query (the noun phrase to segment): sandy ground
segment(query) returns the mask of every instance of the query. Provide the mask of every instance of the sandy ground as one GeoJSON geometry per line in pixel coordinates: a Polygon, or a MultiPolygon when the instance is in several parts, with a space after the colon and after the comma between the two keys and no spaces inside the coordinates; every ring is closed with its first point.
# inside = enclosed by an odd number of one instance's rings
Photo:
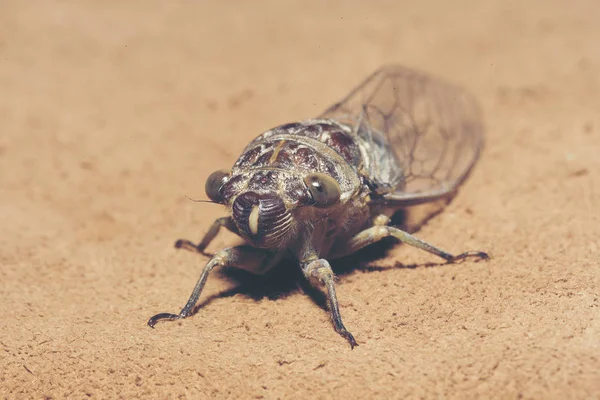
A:
{"type": "MultiPolygon", "coordinates": [[[[0,395],[7,398],[130,398],[139,396],[165,398],[343,398],[600,398],[600,155],[600,26],[598,1],[541,1],[310,2],[149,2],[5,1],[0,2],[0,314],[0,395]],[[338,287],[343,317],[361,345],[353,350],[334,332],[324,309],[301,288],[298,270],[291,264],[262,279],[227,271],[211,275],[198,314],[182,322],[146,327],[147,318],[158,312],[177,312],[187,299],[206,257],[173,249],[176,238],[199,239],[222,208],[190,201],[185,197],[204,198],[204,180],[213,170],[230,167],[248,140],[274,125],[314,116],[383,63],[403,63],[461,83],[478,97],[486,114],[487,144],[483,157],[451,206],[421,229],[418,236],[453,252],[476,248],[491,252],[491,262],[442,265],[432,256],[404,246],[396,246],[382,259],[343,270],[338,287]]],[[[236,241],[226,233],[214,241],[212,252],[236,241]]]]}

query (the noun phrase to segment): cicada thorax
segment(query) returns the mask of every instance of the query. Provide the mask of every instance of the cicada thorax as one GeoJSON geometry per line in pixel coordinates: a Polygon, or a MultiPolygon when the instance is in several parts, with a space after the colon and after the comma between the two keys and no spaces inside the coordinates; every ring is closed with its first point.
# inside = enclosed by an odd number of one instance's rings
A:
{"type": "Polygon", "coordinates": [[[364,188],[358,172],[362,164],[361,153],[349,127],[327,120],[310,120],[280,126],[264,133],[250,143],[234,165],[229,178],[220,189],[225,204],[230,205],[232,216],[241,234],[258,247],[282,247],[286,244],[302,219],[342,212],[345,204],[364,188]],[[321,208],[315,198],[315,186],[305,178],[316,175],[330,181],[329,188],[335,185],[340,192],[334,202],[323,201],[321,208]]]}
{"type": "Polygon", "coordinates": [[[322,166],[326,166],[327,162],[337,162],[339,158],[328,152],[323,153],[324,147],[317,144],[322,143],[328,148],[334,151],[348,164],[357,168],[363,163],[357,139],[349,127],[332,120],[322,119],[315,119],[305,121],[286,124],[277,127],[263,133],[251,142],[237,161],[236,166],[242,167],[249,166],[265,166],[264,162],[268,160],[268,165],[283,168],[295,167],[310,170],[322,166]],[[263,145],[257,147],[258,143],[263,145]]]}

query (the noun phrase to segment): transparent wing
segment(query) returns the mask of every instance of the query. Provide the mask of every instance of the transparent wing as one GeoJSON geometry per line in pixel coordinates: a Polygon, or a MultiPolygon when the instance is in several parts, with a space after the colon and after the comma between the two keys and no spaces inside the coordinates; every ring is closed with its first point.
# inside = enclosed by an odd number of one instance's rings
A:
{"type": "Polygon", "coordinates": [[[366,167],[369,174],[377,183],[390,187],[391,191],[383,197],[386,202],[399,202],[407,206],[431,201],[451,195],[467,176],[478,158],[483,145],[483,129],[479,109],[473,98],[464,90],[421,72],[400,66],[385,66],[378,70],[357,87],[343,100],[329,108],[321,117],[333,119],[353,126],[367,148],[366,167]]]}

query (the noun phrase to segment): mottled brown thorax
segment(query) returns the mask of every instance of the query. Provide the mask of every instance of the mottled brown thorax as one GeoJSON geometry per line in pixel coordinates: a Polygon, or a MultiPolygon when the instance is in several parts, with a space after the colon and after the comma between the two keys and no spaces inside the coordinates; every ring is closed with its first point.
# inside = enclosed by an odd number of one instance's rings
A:
{"type": "Polygon", "coordinates": [[[265,132],[252,141],[246,148],[235,164],[232,170],[232,177],[223,188],[223,196],[228,199],[245,189],[258,192],[275,191],[282,193],[284,201],[291,207],[307,204],[309,194],[301,178],[307,173],[320,172],[329,175],[341,184],[342,192],[342,199],[358,189],[358,172],[362,164],[362,159],[359,147],[349,127],[330,120],[310,120],[282,125],[265,132]]]}

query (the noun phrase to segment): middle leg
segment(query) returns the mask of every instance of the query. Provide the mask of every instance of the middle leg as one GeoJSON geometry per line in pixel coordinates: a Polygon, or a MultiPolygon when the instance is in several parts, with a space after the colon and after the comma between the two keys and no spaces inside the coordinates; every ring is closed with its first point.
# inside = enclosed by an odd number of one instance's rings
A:
{"type": "Polygon", "coordinates": [[[217,235],[221,227],[224,227],[233,233],[238,234],[237,228],[231,217],[223,217],[215,220],[204,237],[200,243],[196,245],[192,241],[185,239],[180,239],[176,241],[175,246],[177,248],[182,248],[189,251],[201,253],[205,255],[210,255],[205,252],[206,248],[217,235]]]}
{"type": "Polygon", "coordinates": [[[442,258],[450,263],[471,257],[485,260],[489,259],[488,253],[478,251],[468,251],[457,255],[453,255],[418,238],[398,228],[384,225],[377,225],[364,230],[360,232],[346,242],[337,244],[332,249],[329,256],[332,258],[339,258],[353,253],[371,244],[381,240],[386,237],[394,237],[405,243],[433,254],[442,258]]]}

